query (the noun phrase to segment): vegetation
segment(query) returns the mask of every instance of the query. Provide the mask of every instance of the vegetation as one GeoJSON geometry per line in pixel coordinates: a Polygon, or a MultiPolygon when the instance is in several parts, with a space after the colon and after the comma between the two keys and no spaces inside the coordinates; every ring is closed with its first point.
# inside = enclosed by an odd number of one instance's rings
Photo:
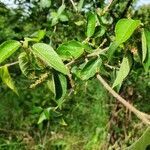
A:
{"type": "Polygon", "coordinates": [[[107,2],[104,0],[56,0],[15,0],[12,7],[0,1],[0,44],[0,96],[1,100],[0,105],[0,149],[21,150],[27,149],[60,150],[117,150],[121,149],[136,150],[148,150],[150,147],[150,105],[149,96],[150,86],[150,30],[149,26],[150,20],[149,5],[138,8],[136,6],[136,1],[130,0],[125,1],[119,0],[111,0],[107,2]]]}

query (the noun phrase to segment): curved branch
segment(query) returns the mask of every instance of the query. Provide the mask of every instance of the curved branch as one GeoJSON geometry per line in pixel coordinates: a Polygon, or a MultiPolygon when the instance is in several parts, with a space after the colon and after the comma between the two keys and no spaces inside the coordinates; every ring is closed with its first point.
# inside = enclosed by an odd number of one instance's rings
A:
{"type": "Polygon", "coordinates": [[[129,103],[117,93],[112,89],[102,77],[98,74],[97,73],[97,78],[104,87],[108,90],[110,94],[120,102],[127,108],[137,116],[143,123],[148,124],[150,125],[150,115],[144,113],[140,111],[133,106],[129,103]]]}

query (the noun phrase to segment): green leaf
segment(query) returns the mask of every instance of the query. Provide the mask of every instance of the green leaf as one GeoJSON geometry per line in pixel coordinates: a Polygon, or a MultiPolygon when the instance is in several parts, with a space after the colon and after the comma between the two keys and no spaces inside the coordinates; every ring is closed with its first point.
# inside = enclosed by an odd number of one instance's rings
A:
{"type": "Polygon", "coordinates": [[[63,126],[67,126],[67,124],[63,118],[62,118],[59,123],[63,126]]]}
{"type": "Polygon", "coordinates": [[[141,22],[139,20],[127,19],[120,19],[117,23],[115,27],[115,41],[111,44],[110,45],[109,49],[107,53],[108,53],[108,61],[110,61],[115,51],[117,50],[118,46],[128,40],[135,30],[140,24],[141,22]]]}
{"type": "MultiPolygon", "coordinates": [[[[42,40],[46,34],[46,30],[41,30],[34,32],[31,36],[31,37],[33,40],[34,41],[38,42],[42,40]]],[[[31,39],[30,41],[32,41],[31,39]]]]}
{"type": "Polygon", "coordinates": [[[64,64],[60,57],[58,55],[53,49],[50,45],[42,43],[36,43],[38,44],[34,44],[32,47],[33,49],[33,53],[39,57],[44,62],[49,66],[62,73],[66,75],[69,74],[69,70],[68,69],[64,64]]]}
{"type": "Polygon", "coordinates": [[[82,80],[87,80],[92,77],[98,72],[99,72],[101,66],[101,62],[102,63],[100,58],[96,59],[94,59],[89,61],[84,67],[81,71],[81,75],[80,73],[81,77],[82,80]]]}
{"type": "Polygon", "coordinates": [[[114,82],[112,87],[114,87],[120,84],[121,84],[124,79],[129,73],[132,63],[132,59],[130,54],[129,54],[125,55],[125,56],[122,61],[120,68],[117,74],[117,76],[114,82]]]}
{"type": "Polygon", "coordinates": [[[35,32],[30,36],[32,37],[28,37],[24,38],[23,46],[26,47],[28,47],[28,43],[31,42],[38,42],[42,40],[46,34],[46,30],[40,30],[35,32]]]}
{"type": "Polygon", "coordinates": [[[30,112],[33,114],[41,113],[43,110],[41,106],[33,106],[30,112]]]}
{"type": "Polygon", "coordinates": [[[63,14],[62,13],[59,17],[60,21],[65,22],[69,20],[67,16],[63,14]]]}
{"type": "Polygon", "coordinates": [[[51,20],[51,26],[53,26],[57,24],[59,19],[59,17],[57,13],[58,12],[51,12],[49,16],[48,17],[49,20],[51,20]]]}
{"type": "Polygon", "coordinates": [[[96,25],[96,15],[95,14],[90,12],[89,14],[88,12],[87,25],[87,37],[90,37],[94,34],[96,25]]]}
{"type": "Polygon", "coordinates": [[[108,56],[108,61],[110,61],[114,53],[117,49],[119,45],[120,44],[115,41],[110,44],[107,54],[108,56]]]}
{"type": "Polygon", "coordinates": [[[146,72],[149,70],[150,64],[150,31],[149,31],[145,29],[145,33],[147,46],[147,55],[143,64],[146,72]]]}
{"type": "Polygon", "coordinates": [[[57,52],[61,57],[62,59],[67,60],[72,58],[76,59],[82,55],[84,51],[84,47],[83,47],[82,43],[81,43],[77,41],[73,40],[68,42],[67,42],[63,44],[58,47],[57,52]]]}
{"type": "Polygon", "coordinates": [[[56,17],[52,19],[51,27],[52,26],[54,26],[58,23],[58,19],[60,19],[56,17]]]}
{"type": "Polygon", "coordinates": [[[64,11],[66,6],[63,4],[59,7],[59,8],[57,12],[58,16],[60,16],[63,12],[64,11]]]}
{"type": "Polygon", "coordinates": [[[43,121],[47,119],[45,113],[43,111],[40,115],[38,122],[38,124],[42,123],[43,121]]]}
{"type": "Polygon", "coordinates": [[[147,51],[147,44],[144,28],[142,31],[142,61],[143,63],[146,57],[147,51]]]}
{"type": "Polygon", "coordinates": [[[50,107],[45,109],[44,109],[42,113],[40,115],[38,122],[39,125],[41,123],[45,120],[49,120],[50,116],[50,111],[53,109],[50,107]]]}
{"type": "Polygon", "coordinates": [[[0,76],[3,82],[12,90],[18,95],[18,92],[13,82],[8,70],[7,66],[6,65],[1,68],[0,69],[0,76]]]}
{"type": "Polygon", "coordinates": [[[74,22],[77,26],[80,26],[84,24],[84,22],[85,21],[82,20],[74,22]]]}
{"type": "Polygon", "coordinates": [[[79,12],[80,12],[83,6],[84,2],[84,0],[80,0],[77,7],[79,12]]]}
{"type": "Polygon", "coordinates": [[[43,8],[47,8],[51,6],[51,0],[40,0],[40,6],[43,8]]]}
{"type": "Polygon", "coordinates": [[[33,69],[30,63],[29,59],[26,53],[24,52],[22,52],[19,56],[18,58],[19,62],[19,66],[23,74],[27,77],[31,79],[35,78],[34,71],[34,67],[33,69]]]}
{"type": "Polygon", "coordinates": [[[106,31],[106,28],[103,26],[97,26],[95,32],[94,37],[96,38],[100,37],[104,35],[106,31]]]}
{"type": "Polygon", "coordinates": [[[125,150],[149,150],[145,148],[147,148],[147,146],[150,146],[150,127],[148,128],[147,128],[143,135],[134,143],[129,147],[125,150]]]}
{"type": "Polygon", "coordinates": [[[57,75],[56,73],[54,77],[55,81],[56,95],[56,100],[60,100],[64,98],[66,94],[67,90],[67,81],[66,77],[62,74],[58,73],[57,75]]]}
{"type": "Polygon", "coordinates": [[[49,15],[50,19],[54,18],[58,18],[58,16],[57,12],[51,12],[50,17],[49,15]]]}
{"type": "Polygon", "coordinates": [[[113,19],[108,13],[106,14],[105,15],[101,17],[101,22],[106,25],[111,25],[113,23],[113,19]]]}
{"type": "Polygon", "coordinates": [[[68,21],[68,17],[64,14],[63,15],[63,11],[64,11],[66,6],[63,4],[59,7],[59,8],[57,12],[51,12],[50,17],[48,18],[52,19],[51,27],[52,26],[53,26],[57,24],[59,20],[63,22],[64,21],[68,21]]]}
{"type": "Polygon", "coordinates": [[[1,63],[6,59],[12,55],[18,48],[19,50],[20,45],[21,46],[20,42],[14,40],[11,40],[7,41],[1,44],[0,47],[0,63],[1,63]]]}
{"type": "Polygon", "coordinates": [[[49,88],[53,99],[58,100],[63,100],[66,94],[67,90],[67,81],[66,76],[63,75],[63,74],[56,72],[54,72],[50,77],[47,83],[48,87],[49,88]]]}
{"type": "Polygon", "coordinates": [[[115,27],[115,33],[116,39],[114,40],[120,44],[128,40],[135,30],[140,24],[141,22],[139,20],[127,19],[122,19],[118,21],[115,27]]]}

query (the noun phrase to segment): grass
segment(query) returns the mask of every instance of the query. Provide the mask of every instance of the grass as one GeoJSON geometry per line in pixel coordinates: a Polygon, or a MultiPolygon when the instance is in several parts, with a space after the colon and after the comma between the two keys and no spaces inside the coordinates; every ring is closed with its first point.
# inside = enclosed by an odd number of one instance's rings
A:
{"type": "MultiPolygon", "coordinates": [[[[62,106],[62,108],[57,110],[58,112],[52,116],[49,121],[45,121],[40,125],[36,125],[40,114],[38,113],[32,113],[35,107],[40,107],[44,108],[49,107],[56,105],[50,98],[48,89],[40,86],[34,90],[26,89],[22,86],[20,89],[20,97],[18,97],[12,92],[10,90],[6,91],[5,87],[1,87],[1,91],[0,95],[1,99],[0,108],[0,149],[5,150],[29,150],[27,149],[44,150],[98,150],[107,144],[110,144],[110,150],[112,145],[118,148],[119,146],[117,142],[121,143],[124,148],[128,145],[128,146],[134,142],[140,134],[144,130],[140,124],[138,125],[137,119],[133,118],[136,123],[132,123],[128,126],[126,131],[127,135],[124,141],[124,131],[120,126],[125,126],[124,123],[125,111],[121,108],[122,109],[119,113],[115,124],[109,130],[113,130],[113,132],[118,137],[114,137],[119,140],[114,143],[106,143],[109,141],[107,139],[109,135],[108,128],[108,123],[110,120],[110,115],[113,110],[114,102],[110,111],[110,100],[106,91],[95,79],[89,81],[85,85],[85,82],[81,82],[75,87],[75,92],[66,98],[62,106]],[[118,139],[119,136],[122,139],[118,139]],[[138,129],[138,133],[136,132],[138,129]],[[23,133],[20,131],[24,131],[23,133]]],[[[139,85],[145,86],[141,82],[132,82],[135,88],[143,88],[139,85]]],[[[142,97],[146,97],[144,90],[142,97]]],[[[149,110],[148,105],[144,110],[149,110]]],[[[137,99],[137,104],[141,105],[140,103],[137,99]]],[[[142,94],[142,90],[138,93],[142,94]]]]}

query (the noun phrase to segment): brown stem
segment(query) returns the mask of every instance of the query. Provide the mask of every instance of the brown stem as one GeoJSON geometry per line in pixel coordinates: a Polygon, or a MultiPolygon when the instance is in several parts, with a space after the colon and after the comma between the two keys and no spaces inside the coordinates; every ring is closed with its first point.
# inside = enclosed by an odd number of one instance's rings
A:
{"type": "Polygon", "coordinates": [[[148,124],[150,125],[149,115],[147,114],[146,116],[145,113],[142,112],[137,109],[129,103],[117,93],[112,89],[102,77],[98,74],[97,73],[97,78],[104,87],[108,90],[110,94],[120,102],[127,108],[137,116],[143,123],[148,124]]]}

